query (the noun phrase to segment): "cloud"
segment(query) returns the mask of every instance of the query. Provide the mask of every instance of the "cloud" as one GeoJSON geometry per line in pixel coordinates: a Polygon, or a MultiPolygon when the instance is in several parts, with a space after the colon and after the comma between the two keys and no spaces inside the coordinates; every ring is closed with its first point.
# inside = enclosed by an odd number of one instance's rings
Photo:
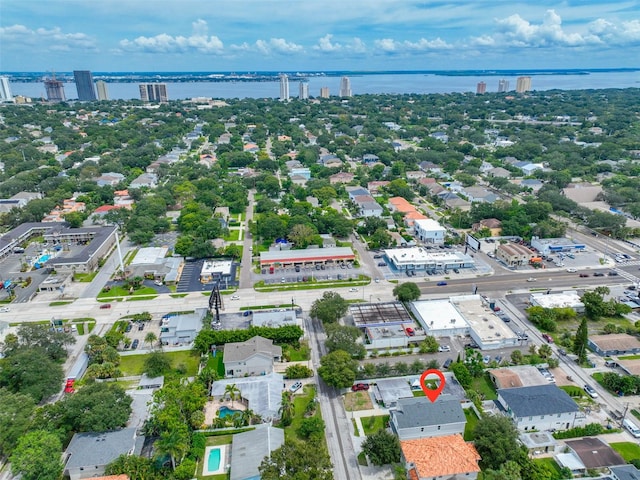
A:
{"type": "Polygon", "coordinates": [[[257,40],[255,44],[256,47],[259,52],[265,55],[270,55],[271,53],[282,54],[300,53],[304,51],[304,48],[300,45],[291,42],[287,42],[284,38],[272,38],[269,40],[257,40]]]}
{"type": "Polygon", "coordinates": [[[378,50],[384,53],[415,53],[431,51],[446,50],[453,48],[453,44],[450,44],[438,37],[433,40],[427,40],[422,38],[414,42],[406,40],[404,41],[399,41],[389,38],[375,40],[374,45],[378,50]]]}
{"type": "Polygon", "coordinates": [[[333,42],[333,34],[326,34],[325,36],[320,38],[317,44],[313,46],[313,50],[325,53],[347,52],[358,53],[362,53],[366,52],[366,45],[359,37],[355,37],[348,43],[343,43],[333,42]]]}
{"type": "Polygon", "coordinates": [[[43,49],[63,51],[68,51],[73,49],[96,50],[96,42],[94,38],[84,33],[64,33],[58,26],[51,29],[40,28],[33,30],[23,25],[15,24],[15,25],[0,28],[0,37],[3,43],[12,43],[24,45],[41,45],[43,49]]]}
{"type": "Polygon", "coordinates": [[[621,23],[619,27],[610,22],[603,19],[598,19],[588,25],[588,31],[593,35],[599,38],[608,45],[617,46],[637,44],[640,43],[640,20],[634,20],[621,23]]]}
{"type": "Polygon", "coordinates": [[[164,33],[149,37],[142,36],[138,37],[133,40],[124,39],[118,43],[123,50],[132,52],[139,51],[151,53],[182,53],[195,52],[207,54],[221,54],[224,50],[224,44],[216,35],[209,36],[207,22],[201,19],[199,19],[192,23],[192,34],[187,37],[179,35],[175,36],[164,33]]]}

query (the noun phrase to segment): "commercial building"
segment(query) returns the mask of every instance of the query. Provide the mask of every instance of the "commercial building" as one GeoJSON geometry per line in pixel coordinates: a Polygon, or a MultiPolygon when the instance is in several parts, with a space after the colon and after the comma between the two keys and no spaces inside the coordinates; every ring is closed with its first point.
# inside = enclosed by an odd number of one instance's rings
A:
{"type": "Polygon", "coordinates": [[[0,102],[13,102],[14,100],[11,92],[9,78],[5,76],[0,76],[0,102]]]}
{"type": "Polygon", "coordinates": [[[299,324],[295,309],[291,308],[287,309],[261,310],[254,311],[251,315],[251,325],[257,327],[279,327],[289,325],[294,325],[299,324]]]}
{"type": "Polygon", "coordinates": [[[168,100],[167,87],[166,83],[140,83],[139,86],[140,97],[143,102],[167,102],[168,100]]]}
{"type": "Polygon", "coordinates": [[[584,312],[585,307],[580,298],[580,295],[574,291],[566,291],[562,292],[545,294],[547,293],[534,293],[530,295],[530,301],[532,306],[537,306],[550,309],[555,308],[571,308],[578,313],[584,312]]]}
{"type": "Polygon", "coordinates": [[[517,78],[516,88],[516,92],[519,93],[523,93],[531,91],[532,88],[531,81],[532,80],[530,76],[521,76],[517,78]]]}
{"type": "Polygon", "coordinates": [[[279,76],[280,96],[280,100],[285,101],[289,100],[290,96],[289,91],[289,82],[288,77],[286,74],[282,74],[279,76]]]}
{"type": "Polygon", "coordinates": [[[106,82],[102,81],[103,80],[98,80],[96,83],[97,97],[99,101],[109,100],[108,90],[106,82]]]}
{"type": "Polygon", "coordinates": [[[529,264],[530,260],[539,256],[526,246],[515,243],[510,243],[508,244],[500,244],[496,249],[496,258],[504,263],[508,266],[513,267],[525,265],[529,264]]]}
{"type": "Polygon", "coordinates": [[[73,71],[74,78],[78,95],[78,100],[83,101],[96,101],[96,94],[92,74],[90,71],[73,71]]]}
{"type": "Polygon", "coordinates": [[[232,260],[205,260],[203,263],[200,274],[200,283],[209,283],[218,279],[230,278],[232,270],[233,264],[232,260]]]}
{"type": "Polygon", "coordinates": [[[625,355],[635,355],[640,354],[640,341],[637,337],[627,334],[609,334],[607,335],[591,335],[588,340],[588,347],[600,356],[625,355]]]}
{"type": "Polygon", "coordinates": [[[172,257],[174,256],[167,257],[168,247],[146,247],[139,250],[130,264],[126,266],[126,271],[129,276],[137,276],[162,282],[166,285],[174,285],[178,283],[184,263],[184,259],[180,256],[172,257]]]}
{"type": "Polygon", "coordinates": [[[459,295],[446,299],[417,301],[411,303],[411,310],[427,334],[437,337],[469,336],[483,350],[493,350],[508,347],[518,346],[520,342],[518,337],[493,311],[488,301],[479,295],[459,295]]]}
{"type": "Polygon", "coordinates": [[[531,242],[531,246],[537,250],[541,255],[548,255],[561,252],[580,252],[585,250],[586,246],[584,243],[579,243],[567,238],[547,238],[543,239],[538,237],[532,237],[531,242]]]}
{"type": "Polygon", "coordinates": [[[341,78],[339,93],[340,98],[341,97],[350,97],[352,96],[352,92],[349,78],[345,76],[341,78]]]}
{"type": "Polygon", "coordinates": [[[203,321],[208,311],[208,308],[198,308],[192,313],[170,314],[163,317],[161,321],[160,338],[161,345],[174,345],[189,344],[194,341],[196,336],[203,326],[203,321]]]}
{"type": "Polygon", "coordinates": [[[302,100],[307,100],[309,97],[309,83],[305,81],[299,83],[299,99],[302,100]]]}
{"type": "Polygon", "coordinates": [[[62,81],[56,80],[55,76],[52,78],[48,78],[44,80],[44,84],[47,97],[48,101],[53,102],[62,102],[66,100],[64,89],[64,85],[62,81]]]}
{"type": "Polygon", "coordinates": [[[442,227],[438,222],[432,219],[418,219],[413,222],[414,226],[415,235],[422,243],[429,245],[440,245],[444,243],[446,232],[446,228],[442,227]]]}
{"type": "Polygon", "coordinates": [[[73,244],[82,246],[81,250],[72,255],[61,254],[44,262],[46,266],[52,267],[58,274],[71,273],[89,273],[95,271],[99,266],[100,262],[109,254],[116,244],[117,226],[96,226],[70,229],[68,228],[51,230],[44,233],[44,240],[55,245],[73,244]]]}
{"type": "Polygon", "coordinates": [[[486,93],[486,84],[483,80],[482,82],[477,83],[476,94],[482,94],[486,93]]]}
{"type": "Polygon", "coordinates": [[[473,258],[466,254],[460,252],[450,251],[433,251],[420,247],[409,247],[411,248],[389,249],[385,249],[385,255],[394,268],[401,271],[411,270],[428,272],[443,271],[447,271],[452,269],[473,268],[475,265],[473,258]]]}
{"type": "Polygon", "coordinates": [[[315,248],[300,250],[278,250],[260,253],[260,263],[261,267],[312,266],[316,265],[331,264],[352,263],[355,259],[355,255],[350,247],[336,247],[332,248],[315,248]]]}

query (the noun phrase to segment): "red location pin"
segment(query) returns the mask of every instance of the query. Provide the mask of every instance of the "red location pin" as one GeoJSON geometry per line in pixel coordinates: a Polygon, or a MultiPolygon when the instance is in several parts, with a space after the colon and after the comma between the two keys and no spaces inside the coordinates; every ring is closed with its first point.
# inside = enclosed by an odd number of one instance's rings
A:
{"type": "Polygon", "coordinates": [[[420,378],[420,385],[423,391],[432,403],[435,402],[438,397],[442,391],[445,385],[445,378],[444,374],[440,371],[436,369],[430,369],[423,372],[420,378]],[[428,388],[425,382],[427,376],[434,375],[440,378],[440,382],[438,388],[434,389],[428,388]]]}

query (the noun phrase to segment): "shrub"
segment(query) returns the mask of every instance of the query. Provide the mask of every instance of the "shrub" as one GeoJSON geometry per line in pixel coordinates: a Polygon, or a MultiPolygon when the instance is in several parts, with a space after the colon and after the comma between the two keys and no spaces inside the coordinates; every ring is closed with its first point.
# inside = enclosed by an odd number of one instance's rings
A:
{"type": "Polygon", "coordinates": [[[313,371],[304,365],[299,364],[295,364],[287,367],[285,371],[285,377],[289,379],[294,379],[307,378],[313,376],[313,371]]]}

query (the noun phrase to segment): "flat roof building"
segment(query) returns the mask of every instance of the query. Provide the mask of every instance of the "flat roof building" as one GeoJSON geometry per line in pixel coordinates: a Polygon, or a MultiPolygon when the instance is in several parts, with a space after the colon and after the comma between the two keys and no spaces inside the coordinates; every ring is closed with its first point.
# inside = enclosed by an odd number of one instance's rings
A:
{"type": "Polygon", "coordinates": [[[567,238],[542,238],[532,237],[531,242],[531,246],[537,250],[540,254],[545,255],[561,252],[577,252],[584,251],[587,246],[583,243],[579,243],[567,238]]]}
{"type": "Polygon", "coordinates": [[[603,335],[593,335],[589,336],[588,343],[589,348],[601,356],[622,355],[634,355],[640,353],[640,341],[637,337],[627,334],[607,334],[603,335]]]}
{"type": "Polygon", "coordinates": [[[534,293],[530,295],[530,302],[532,306],[537,306],[550,309],[555,308],[571,308],[577,312],[580,313],[584,312],[585,307],[576,291],[565,291],[565,292],[553,293],[545,294],[547,293],[534,293]]]}
{"type": "Polygon", "coordinates": [[[211,283],[215,278],[229,277],[231,273],[233,261],[229,260],[205,260],[202,266],[200,274],[200,283],[211,283]]]}
{"type": "Polygon", "coordinates": [[[456,268],[473,268],[475,265],[473,258],[466,254],[459,252],[441,251],[443,252],[431,252],[430,250],[420,247],[409,247],[411,248],[389,249],[385,249],[385,255],[394,268],[401,271],[410,270],[437,271],[449,270],[456,268]]]}
{"type": "Polygon", "coordinates": [[[355,259],[355,255],[350,247],[334,247],[332,248],[317,248],[298,250],[280,250],[264,252],[260,252],[260,265],[268,267],[271,266],[281,266],[310,265],[334,263],[342,263],[353,262],[355,259]]]}

